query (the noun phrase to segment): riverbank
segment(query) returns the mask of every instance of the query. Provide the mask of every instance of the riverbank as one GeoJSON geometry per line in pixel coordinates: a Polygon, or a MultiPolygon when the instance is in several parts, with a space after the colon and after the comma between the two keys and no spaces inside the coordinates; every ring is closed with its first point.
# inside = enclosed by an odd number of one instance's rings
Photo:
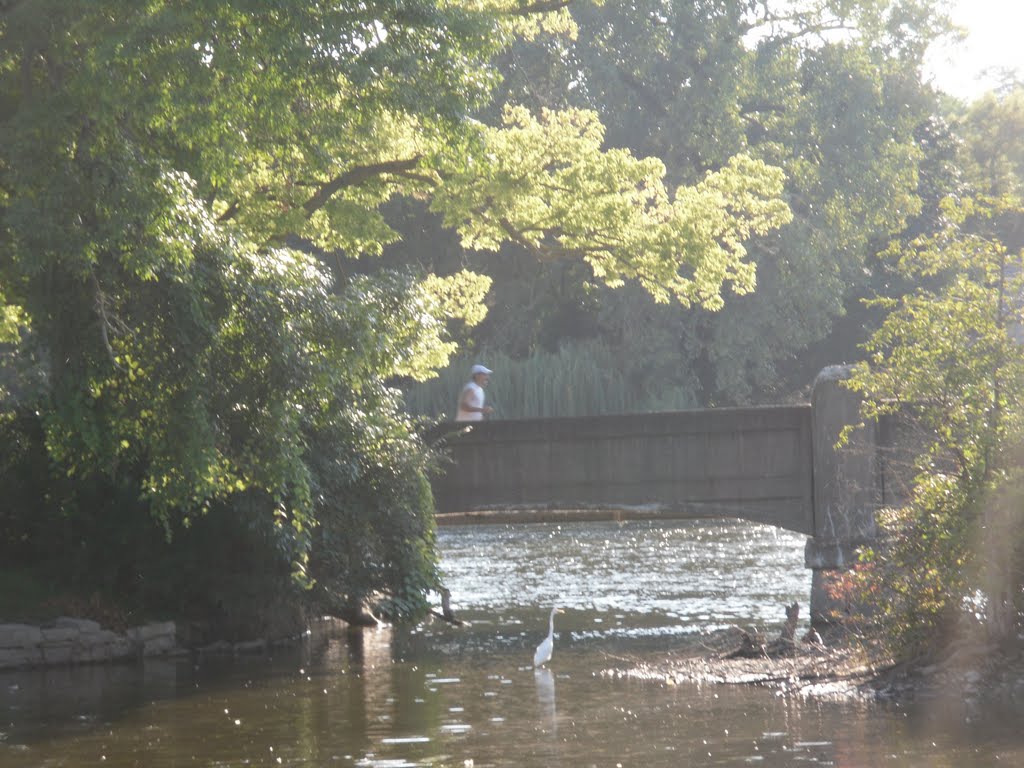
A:
{"type": "Polygon", "coordinates": [[[824,642],[796,642],[791,655],[741,658],[729,656],[740,640],[736,629],[708,634],[700,650],[666,654],[662,658],[604,670],[604,676],[642,680],[668,685],[687,683],[764,686],[788,695],[908,702],[927,698],[962,707],[968,720],[994,708],[1024,710],[1024,646],[1008,649],[981,642],[952,643],[941,657],[930,662],[896,663],[863,638],[836,632],[824,642]]]}

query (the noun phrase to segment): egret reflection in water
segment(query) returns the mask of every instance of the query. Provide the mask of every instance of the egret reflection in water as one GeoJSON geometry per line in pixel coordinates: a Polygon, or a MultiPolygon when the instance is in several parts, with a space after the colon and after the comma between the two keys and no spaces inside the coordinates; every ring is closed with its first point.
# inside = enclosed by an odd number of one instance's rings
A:
{"type": "Polygon", "coordinates": [[[549,668],[539,667],[534,669],[534,675],[538,705],[538,711],[541,721],[546,724],[552,735],[557,734],[557,717],[555,693],[555,681],[553,672],[549,668]]]}

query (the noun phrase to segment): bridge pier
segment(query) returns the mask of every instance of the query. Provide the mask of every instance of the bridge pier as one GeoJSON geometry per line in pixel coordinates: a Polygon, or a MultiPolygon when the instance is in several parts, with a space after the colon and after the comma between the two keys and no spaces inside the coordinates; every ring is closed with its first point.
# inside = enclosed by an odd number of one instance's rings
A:
{"type": "Polygon", "coordinates": [[[874,511],[880,503],[878,472],[877,424],[869,423],[855,429],[844,446],[835,447],[845,426],[860,422],[860,397],[841,383],[852,375],[850,366],[830,366],[821,371],[815,380],[812,397],[811,424],[813,467],[813,494],[814,536],[808,539],[805,548],[805,565],[812,570],[810,614],[812,624],[830,623],[841,617],[846,604],[828,594],[827,586],[832,576],[853,566],[857,561],[857,548],[873,542],[877,535],[874,511]]]}

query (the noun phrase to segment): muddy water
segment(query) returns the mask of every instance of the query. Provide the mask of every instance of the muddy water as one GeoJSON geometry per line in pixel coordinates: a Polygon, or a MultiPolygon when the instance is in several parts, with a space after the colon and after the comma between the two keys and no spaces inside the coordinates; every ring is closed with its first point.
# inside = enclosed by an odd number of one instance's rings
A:
{"type": "Polygon", "coordinates": [[[444,528],[439,539],[454,606],[471,625],[459,629],[435,623],[414,631],[383,630],[315,635],[300,646],[268,656],[200,663],[166,662],[0,674],[0,766],[387,766],[676,766],[687,765],[955,766],[1024,765],[1021,713],[996,713],[976,721],[955,705],[904,708],[857,701],[804,700],[750,687],[665,685],[608,678],[600,670],[701,643],[702,631],[735,623],[779,626],[785,603],[798,600],[806,614],[809,577],[803,566],[803,537],[743,523],[689,522],[663,526],[647,523],[444,528]],[[556,617],[554,657],[547,669],[531,669],[532,648],[546,635],[548,610],[556,603],[566,611],[556,617]]]}

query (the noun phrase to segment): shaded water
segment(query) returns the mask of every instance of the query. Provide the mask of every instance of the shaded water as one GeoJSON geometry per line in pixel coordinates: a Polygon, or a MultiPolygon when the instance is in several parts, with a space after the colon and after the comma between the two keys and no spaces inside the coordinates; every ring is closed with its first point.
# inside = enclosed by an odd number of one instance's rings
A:
{"type": "Polygon", "coordinates": [[[676,766],[681,765],[976,766],[1024,764],[1024,738],[1018,732],[1019,714],[968,724],[957,707],[905,709],[864,702],[807,700],[743,686],[664,685],[603,677],[600,670],[700,642],[702,630],[738,623],[776,628],[783,620],[782,604],[797,599],[806,615],[809,575],[803,567],[803,537],[743,523],[689,522],[662,526],[646,523],[442,528],[439,540],[454,606],[472,625],[458,629],[435,623],[415,631],[380,630],[319,636],[273,656],[231,660],[69,668],[0,674],[0,766],[241,766],[245,765],[376,766],[676,766]],[[532,648],[546,635],[548,610],[555,602],[566,610],[556,618],[555,654],[548,669],[531,669],[532,648]]]}

